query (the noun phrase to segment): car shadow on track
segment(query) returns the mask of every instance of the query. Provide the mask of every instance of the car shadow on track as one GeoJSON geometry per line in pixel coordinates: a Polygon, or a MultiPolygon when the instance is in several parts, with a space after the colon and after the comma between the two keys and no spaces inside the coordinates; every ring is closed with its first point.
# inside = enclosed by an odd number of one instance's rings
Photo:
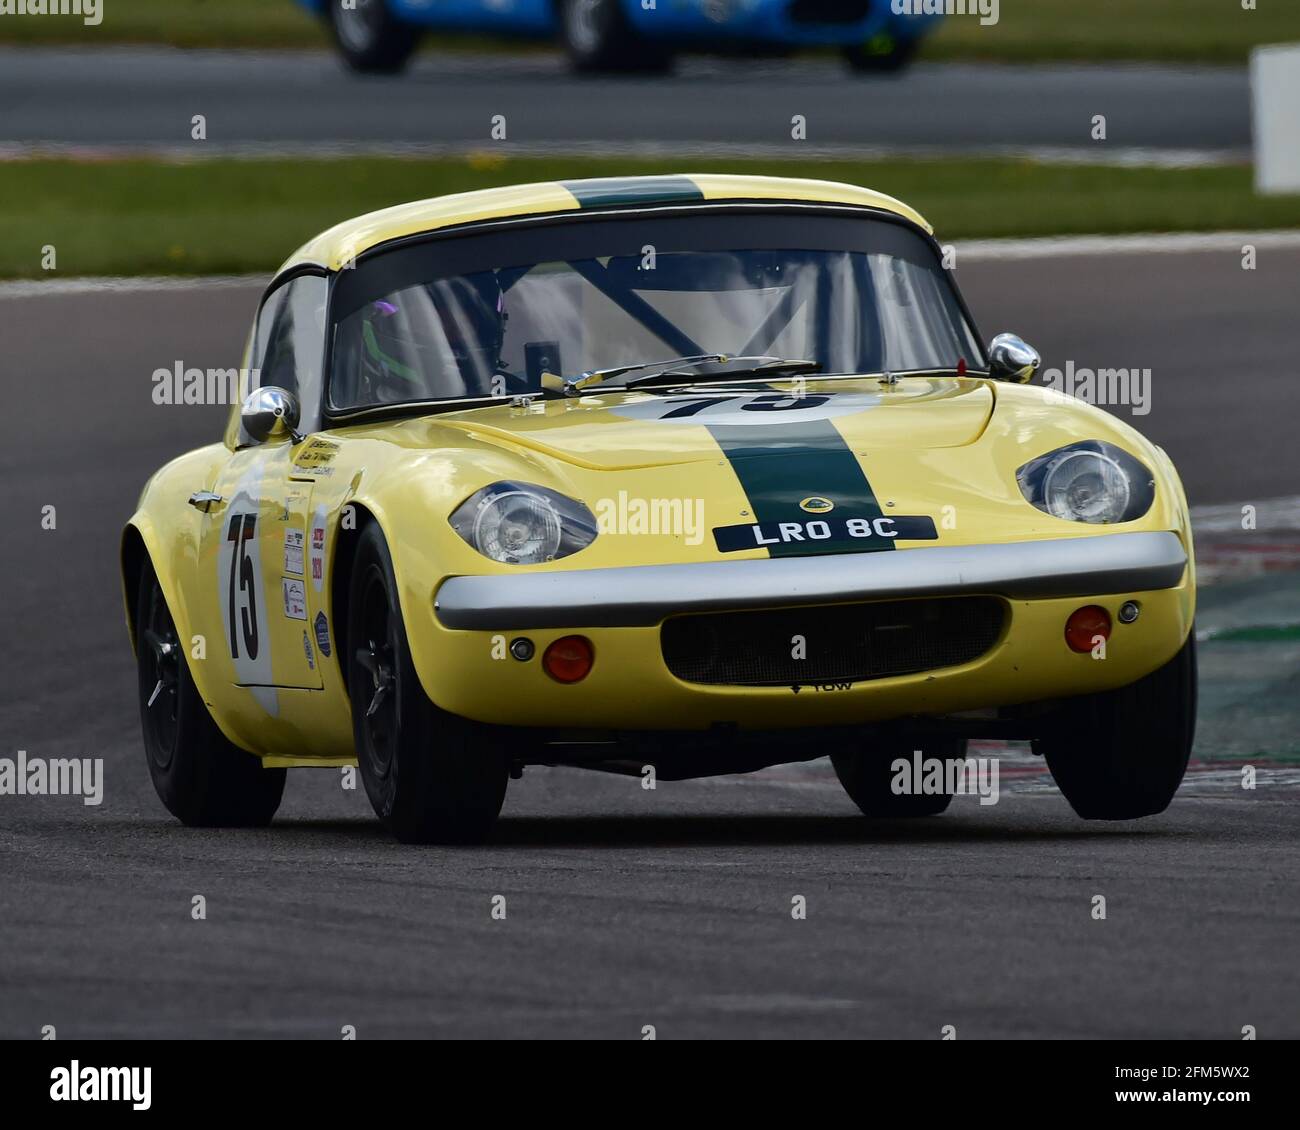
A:
{"type": "MultiPolygon", "coordinates": [[[[487,843],[460,849],[478,852],[519,848],[786,847],[852,845],[985,845],[991,848],[1019,844],[1169,839],[1207,840],[1204,827],[1194,831],[1166,816],[1131,822],[1084,822],[1062,805],[1058,813],[1037,812],[1021,822],[994,821],[977,811],[916,819],[870,819],[855,815],[755,814],[628,815],[502,816],[487,843]]],[[[95,838],[121,836],[126,843],[146,849],[183,840],[248,849],[255,842],[272,851],[374,847],[420,851],[419,845],[399,845],[380,821],[370,816],[323,818],[283,816],[261,829],[186,828],[169,819],[118,818],[96,822],[95,838]]],[[[88,831],[84,821],[57,819],[42,822],[44,835],[65,833],[77,839],[88,831]]]]}
{"type": "Polygon", "coordinates": [[[609,847],[861,845],[911,843],[1005,843],[1083,840],[1169,833],[1169,829],[1142,828],[1132,825],[1068,824],[1065,816],[1059,825],[1010,826],[978,823],[978,819],[947,816],[914,820],[872,819],[856,816],[764,815],[637,816],[633,817],[595,816],[546,818],[518,817],[501,819],[491,843],[498,846],[609,847]]]}
{"type": "MultiPolygon", "coordinates": [[[[488,842],[465,850],[482,852],[518,848],[785,847],[829,845],[966,844],[1002,845],[1180,836],[1183,830],[1157,823],[1084,823],[1063,812],[1058,822],[1018,825],[980,823],[978,817],[948,816],[915,820],[872,820],[857,816],[760,815],[610,816],[502,817],[488,842]]],[[[278,821],[264,834],[296,841],[388,841],[388,833],[378,821],[291,819],[278,821]]]]}

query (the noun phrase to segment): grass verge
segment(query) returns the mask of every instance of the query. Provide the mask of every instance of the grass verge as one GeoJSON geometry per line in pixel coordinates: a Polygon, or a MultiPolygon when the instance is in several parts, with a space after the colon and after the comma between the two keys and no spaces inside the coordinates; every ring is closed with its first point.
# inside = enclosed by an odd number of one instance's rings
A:
{"type": "Polygon", "coordinates": [[[308,237],[350,216],[404,201],[510,183],[672,172],[713,171],[813,177],[865,185],[902,198],[925,214],[943,240],[1020,236],[1300,228],[1300,196],[1261,198],[1253,194],[1251,169],[1234,166],[1180,170],[1053,165],[1003,160],[736,161],[564,158],[508,158],[486,155],[457,158],[362,158],[303,161],[212,159],[181,163],[146,160],[26,160],[0,163],[0,277],[50,277],[41,267],[42,248],[55,246],[59,276],[234,273],[271,271],[308,237]]]}
{"type": "Polygon", "coordinates": [[[1004,62],[1133,60],[1178,63],[1244,63],[1256,45],[1300,40],[1300,5],[1291,0],[1259,0],[1255,10],[1244,9],[1241,0],[1056,0],[1000,0],[998,24],[982,27],[977,16],[948,17],[925,47],[926,59],[977,59],[1004,62]]]}

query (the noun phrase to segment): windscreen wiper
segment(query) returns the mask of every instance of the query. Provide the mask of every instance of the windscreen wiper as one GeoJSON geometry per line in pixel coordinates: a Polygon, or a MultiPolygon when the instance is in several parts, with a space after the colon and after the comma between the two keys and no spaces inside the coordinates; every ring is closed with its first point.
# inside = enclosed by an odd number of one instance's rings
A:
{"type": "Polygon", "coordinates": [[[693,383],[738,381],[749,379],[764,378],[776,375],[794,375],[819,372],[823,369],[821,363],[807,359],[786,359],[770,357],[728,357],[725,363],[741,363],[738,369],[724,369],[700,373],[684,372],[676,365],[626,381],[612,387],[629,389],[654,383],[680,383],[685,380],[693,383]]]}
{"type": "Polygon", "coordinates": [[[620,366],[585,372],[575,377],[565,377],[550,373],[541,374],[541,389],[575,396],[587,391],[608,388],[628,389],[641,385],[664,380],[678,381],[683,379],[695,381],[706,379],[734,380],[750,374],[763,376],[780,373],[818,372],[822,368],[818,362],[801,359],[785,359],[767,356],[738,356],[714,353],[620,366]],[[703,365],[741,366],[707,373],[691,371],[693,367],[703,365]],[[614,384],[617,378],[652,370],[640,376],[614,384]]]}
{"type": "Polygon", "coordinates": [[[721,363],[728,361],[727,355],[715,353],[681,357],[662,361],[646,362],[588,371],[573,377],[567,377],[548,372],[541,373],[541,386],[544,391],[554,391],[573,396],[586,389],[596,386],[623,375],[648,369],[660,369],[690,364],[721,363]]]}

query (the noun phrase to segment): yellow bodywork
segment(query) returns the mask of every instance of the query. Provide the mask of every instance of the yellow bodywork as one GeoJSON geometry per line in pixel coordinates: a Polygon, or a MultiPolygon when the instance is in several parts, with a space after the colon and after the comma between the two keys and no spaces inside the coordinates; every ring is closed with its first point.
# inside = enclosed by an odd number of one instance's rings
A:
{"type": "MultiPolygon", "coordinates": [[[[806,393],[869,396],[871,407],[834,416],[832,425],[858,459],[882,505],[898,514],[932,515],[940,527],[939,542],[897,542],[897,551],[924,555],[930,548],[1110,536],[1116,532],[1173,531],[1190,559],[1181,583],[1168,589],[1077,598],[1010,601],[1008,627],[989,653],[966,666],[826,688],[708,686],[683,682],[670,673],[660,652],[658,627],[604,628],[581,623],[525,632],[449,630],[434,612],[439,590],[448,578],[760,558],[766,549],[719,554],[707,531],[746,520],[751,505],[731,465],[703,423],[663,423],[635,412],[651,393],[615,392],[513,406],[505,404],[350,426],[235,451],[236,414],[225,439],[166,464],[148,483],[126,534],[141,543],[160,580],[199,691],[227,737],[272,764],[338,764],[354,760],[350,708],[340,669],[335,582],[355,524],[378,521],[390,547],[411,652],[426,693],[441,709],[499,725],[575,729],[704,729],[716,723],[767,729],[829,726],[1014,704],[1109,689],[1133,682],[1173,657],[1190,632],[1196,597],[1189,523],[1181,487],[1168,457],[1134,430],[1104,412],[1033,387],[970,377],[806,381],[806,393]],[[480,555],[453,530],[447,519],[473,492],[503,479],[543,485],[591,506],[621,497],[702,500],[704,535],[604,532],[577,554],[539,566],[509,566],[480,555]],[[1121,446],[1153,471],[1156,500],[1142,519],[1116,526],[1093,526],[1055,519],[1024,501],[1015,471],[1030,459],[1084,438],[1121,446]],[[220,592],[232,576],[222,508],[206,514],[185,501],[196,490],[212,490],[257,516],[253,544],[266,643],[260,670],[239,669],[229,647],[232,624],[220,592]],[[541,653],[552,640],[576,632],[594,643],[595,668],[580,684],[561,685],[546,675],[537,659],[520,663],[503,654],[502,642],[526,634],[541,653]],[[1115,616],[1124,600],[1139,600],[1143,614],[1134,625],[1116,623],[1104,662],[1066,647],[1062,627],[1071,610],[1095,602],[1115,616]]],[[[379,212],[333,229],[304,247],[285,267],[309,262],[340,270],[350,257],[387,240],[448,225],[577,208],[573,194],[558,184],[465,194],[379,212]]],[[[766,178],[692,177],[707,199],[817,200],[890,210],[923,227],[925,222],[897,201],[850,186],[766,178]]]]}

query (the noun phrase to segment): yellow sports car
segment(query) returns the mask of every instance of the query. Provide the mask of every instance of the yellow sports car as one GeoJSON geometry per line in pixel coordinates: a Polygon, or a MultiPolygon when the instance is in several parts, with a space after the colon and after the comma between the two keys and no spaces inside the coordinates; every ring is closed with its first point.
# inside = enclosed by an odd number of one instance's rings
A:
{"type": "Polygon", "coordinates": [[[530,764],[585,766],[672,779],[741,771],[828,755],[850,796],[868,816],[939,813],[951,794],[900,788],[891,762],[916,751],[952,763],[972,737],[1030,740],[1083,818],[1126,819],[1164,810],[1185,772],[1195,721],[1194,570],[1186,498],[1166,453],[1109,414],[1028,383],[1040,363],[1032,348],[1004,333],[985,348],[925,220],[902,202],[855,186],[778,178],[692,175],[535,184],[455,195],[380,211],[332,228],[293,254],[265,291],[247,346],[245,386],[221,440],[169,462],[150,479],[123,535],[121,561],[149,768],[164,805],[186,824],[265,824],[275,814],[288,767],[357,765],[373,806],[401,841],[468,841],[489,833],[510,779],[530,764]]]}

